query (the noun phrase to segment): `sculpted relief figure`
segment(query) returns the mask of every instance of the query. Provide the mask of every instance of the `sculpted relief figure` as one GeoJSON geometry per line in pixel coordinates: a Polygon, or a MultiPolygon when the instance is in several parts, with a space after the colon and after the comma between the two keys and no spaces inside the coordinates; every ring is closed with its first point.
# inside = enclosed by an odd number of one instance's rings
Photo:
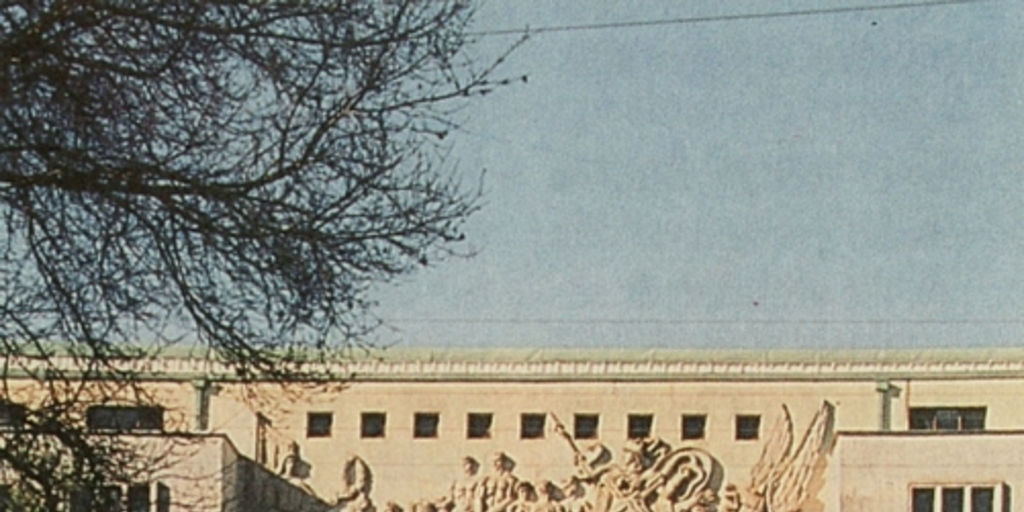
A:
{"type": "Polygon", "coordinates": [[[533,512],[537,501],[537,495],[532,484],[524,481],[520,481],[516,483],[513,493],[513,501],[507,505],[504,510],[507,512],[533,512]]]}
{"type": "Polygon", "coordinates": [[[571,475],[562,485],[561,488],[563,496],[562,503],[565,512],[593,512],[593,506],[587,498],[586,490],[579,478],[575,475],[571,475]]]}
{"type": "Polygon", "coordinates": [[[463,474],[452,483],[447,501],[442,508],[456,512],[483,512],[484,502],[484,486],[478,474],[479,470],[479,463],[472,457],[467,456],[462,459],[463,474]]]}
{"type": "Polygon", "coordinates": [[[305,480],[310,477],[311,467],[309,463],[302,459],[299,443],[293,441],[289,445],[289,453],[285,457],[282,462],[279,474],[295,486],[310,494],[315,494],[305,480]]]}
{"type": "Polygon", "coordinates": [[[504,512],[507,508],[516,498],[518,478],[513,475],[514,461],[503,452],[496,452],[491,459],[493,473],[483,480],[483,500],[485,512],[504,512]]]}
{"type": "Polygon", "coordinates": [[[825,401],[813,418],[799,443],[794,445],[793,424],[788,408],[783,404],[782,414],[765,444],[760,461],[752,470],[748,492],[749,498],[742,500],[742,509],[751,512],[798,512],[805,509],[812,497],[807,490],[817,486],[815,480],[822,478],[825,457],[833,442],[834,406],[825,401]]]}
{"type": "MultiPolygon", "coordinates": [[[[738,486],[731,483],[721,488],[724,468],[704,449],[690,446],[675,449],[660,439],[641,439],[628,441],[618,459],[614,461],[608,448],[598,443],[581,450],[555,415],[551,415],[556,432],[572,449],[576,473],[557,486],[543,479],[534,485],[513,475],[514,462],[505,452],[497,452],[490,458],[491,474],[481,480],[477,461],[470,457],[463,458],[463,475],[452,483],[448,496],[439,501],[440,508],[414,506],[411,512],[435,512],[439,510],[453,512],[809,512],[822,505],[813,500],[812,490],[821,488],[825,459],[832,442],[833,407],[825,402],[798,442],[793,436],[793,423],[788,408],[782,406],[782,415],[767,436],[760,460],[752,469],[749,485],[738,486]]],[[[373,512],[368,485],[369,471],[359,459],[352,470],[352,489],[363,489],[346,498],[344,512],[373,512]],[[365,478],[360,481],[358,468],[364,468],[365,478]]]]}
{"type": "Polygon", "coordinates": [[[565,507],[555,497],[555,487],[549,480],[543,480],[538,482],[535,489],[537,498],[536,503],[533,508],[532,512],[566,512],[565,507]]]}
{"type": "Polygon", "coordinates": [[[335,506],[332,510],[338,512],[375,512],[376,509],[370,497],[370,493],[372,489],[372,475],[368,465],[359,456],[353,456],[343,466],[344,491],[338,498],[335,506]]]}

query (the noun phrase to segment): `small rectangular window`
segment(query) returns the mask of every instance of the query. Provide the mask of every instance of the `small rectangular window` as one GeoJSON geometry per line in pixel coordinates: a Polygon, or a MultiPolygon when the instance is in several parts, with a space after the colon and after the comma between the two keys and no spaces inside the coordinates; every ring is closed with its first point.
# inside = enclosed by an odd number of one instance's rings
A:
{"type": "Polygon", "coordinates": [[[946,487],[942,489],[942,512],[964,512],[964,488],[960,487],[946,487]]]}
{"type": "Polygon", "coordinates": [[[150,512],[150,489],[148,484],[136,484],[128,487],[128,507],[127,512],[150,512]]]}
{"type": "Polygon", "coordinates": [[[23,427],[27,416],[27,410],[24,405],[4,402],[0,402],[0,430],[6,431],[19,429],[23,427]]]}
{"type": "Polygon", "coordinates": [[[11,490],[11,486],[7,484],[0,484],[0,512],[9,512],[13,511],[12,495],[11,490]]]}
{"type": "Polygon", "coordinates": [[[682,415],[682,440],[693,440],[704,439],[705,435],[706,419],[707,419],[706,415],[682,415]]]}
{"type": "Polygon", "coordinates": [[[961,430],[984,430],[985,426],[985,420],[986,412],[985,408],[971,408],[961,410],[961,430]]]}
{"type": "Polygon", "coordinates": [[[599,415],[595,414],[576,414],[574,417],[574,439],[595,439],[598,437],[599,415]]]}
{"type": "Polygon", "coordinates": [[[629,439],[641,439],[650,437],[652,431],[653,421],[653,415],[649,414],[630,414],[627,418],[627,434],[629,439]]]}
{"type": "Polygon", "coordinates": [[[909,430],[947,431],[964,431],[985,430],[986,407],[912,407],[909,412],[909,430]]]}
{"type": "Polygon", "coordinates": [[[99,506],[97,508],[101,511],[119,512],[124,509],[122,488],[118,486],[105,486],[100,489],[100,494],[97,501],[99,506]]]}
{"type": "Polygon", "coordinates": [[[329,412],[310,412],[307,416],[307,438],[330,437],[332,433],[333,413],[329,412]]]}
{"type": "Polygon", "coordinates": [[[84,490],[73,490],[70,494],[68,506],[69,512],[91,512],[93,501],[90,493],[84,490]]]}
{"type": "Polygon", "coordinates": [[[171,508],[171,492],[169,487],[162,483],[156,483],[156,512],[170,512],[171,508]]]}
{"type": "Polygon", "coordinates": [[[521,414],[521,420],[520,439],[540,439],[544,437],[544,433],[546,414],[529,413],[521,414]]]}
{"type": "Polygon", "coordinates": [[[439,417],[439,413],[415,413],[414,418],[414,438],[438,438],[439,417]]]}
{"type": "Polygon", "coordinates": [[[735,434],[735,440],[756,440],[759,438],[760,416],[756,415],[736,415],[735,434]]]}
{"type": "Polygon", "coordinates": [[[912,512],[934,512],[935,492],[934,488],[916,488],[912,490],[912,512]]]}
{"type": "Polygon", "coordinates": [[[381,438],[385,437],[386,423],[386,417],[385,413],[379,412],[364,412],[361,416],[361,438],[381,438]]]}
{"type": "Polygon", "coordinates": [[[491,429],[493,418],[492,413],[469,413],[467,416],[467,439],[487,439],[491,437],[491,429]]]}
{"type": "Polygon", "coordinates": [[[971,489],[971,512],[994,512],[994,507],[995,489],[992,487],[975,487],[971,489]]]}
{"type": "Polygon", "coordinates": [[[92,406],[87,409],[86,420],[88,428],[95,430],[127,432],[128,431],[153,430],[162,430],[164,424],[162,408],[153,406],[92,406]]]}

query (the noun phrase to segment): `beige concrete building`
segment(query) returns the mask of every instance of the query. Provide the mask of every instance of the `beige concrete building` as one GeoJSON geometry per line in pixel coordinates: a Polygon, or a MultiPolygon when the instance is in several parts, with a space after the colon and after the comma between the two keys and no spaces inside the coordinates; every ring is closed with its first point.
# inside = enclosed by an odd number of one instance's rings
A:
{"type": "MultiPolygon", "coordinates": [[[[199,440],[193,453],[175,455],[181,463],[151,477],[174,496],[207,496],[207,506],[161,505],[157,490],[151,491],[151,510],[323,510],[330,506],[361,512],[393,502],[405,509],[428,502],[472,512],[570,511],[576,502],[578,510],[643,512],[831,510],[844,511],[978,512],[1019,510],[1015,494],[1024,490],[1024,351],[807,352],[615,351],[385,351],[331,366],[338,381],[318,384],[242,383],[226,368],[203,360],[170,358],[149,362],[145,369],[152,405],[92,404],[83,416],[90,426],[156,442],[184,438],[199,440]],[[203,489],[168,475],[190,463],[188,474],[217,473],[218,477],[202,478],[203,489]],[[465,475],[465,456],[481,464],[477,475],[465,475]],[[574,475],[581,483],[581,496],[566,488],[574,475]],[[539,506],[550,493],[555,504],[539,506]]],[[[29,405],[35,392],[26,386],[23,400],[29,405]]]]}

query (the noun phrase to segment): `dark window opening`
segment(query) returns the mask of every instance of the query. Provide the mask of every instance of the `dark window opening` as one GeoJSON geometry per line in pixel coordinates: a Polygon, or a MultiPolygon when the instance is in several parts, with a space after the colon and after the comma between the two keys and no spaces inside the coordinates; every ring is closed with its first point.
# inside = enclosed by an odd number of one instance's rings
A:
{"type": "Polygon", "coordinates": [[[141,484],[139,485],[131,485],[128,489],[128,512],[150,512],[150,489],[148,484],[141,484]]]}
{"type": "Polygon", "coordinates": [[[127,431],[135,431],[162,430],[164,425],[163,411],[162,407],[148,406],[92,406],[87,409],[87,427],[94,430],[126,432],[127,431]]]}
{"type": "Polygon", "coordinates": [[[22,428],[26,422],[27,410],[25,406],[20,404],[0,402],[0,430],[14,430],[22,428]]]}
{"type": "Polygon", "coordinates": [[[415,413],[414,418],[414,438],[438,438],[439,417],[439,413],[415,413]]]}
{"type": "Polygon", "coordinates": [[[493,415],[489,413],[469,413],[467,417],[467,438],[472,439],[486,439],[491,437],[491,427],[493,419],[493,415]]]}
{"type": "Polygon", "coordinates": [[[169,487],[161,483],[156,483],[156,512],[170,512],[171,508],[171,492],[169,487]]]}
{"type": "Polygon", "coordinates": [[[0,487],[0,512],[10,512],[14,510],[12,500],[11,486],[3,483],[0,487]]]}
{"type": "Polygon", "coordinates": [[[310,412],[307,416],[307,437],[311,438],[320,437],[330,437],[332,433],[333,413],[327,412],[310,412]]]}
{"type": "MultiPolygon", "coordinates": [[[[995,488],[991,486],[970,487],[966,486],[952,486],[948,487],[929,487],[913,488],[911,492],[912,512],[934,512],[938,510],[942,512],[995,512],[997,506],[995,488]],[[939,502],[935,502],[938,496],[939,502]]],[[[1002,502],[1003,510],[1008,510],[1008,496],[1004,495],[1002,502]]]]}
{"type": "Polygon", "coordinates": [[[962,408],[944,407],[918,407],[910,409],[909,422],[909,430],[939,431],[962,431],[985,430],[986,407],[966,407],[962,408]]]}
{"type": "Polygon", "coordinates": [[[706,415],[682,415],[682,440],[693,440],[704,439],[705,435],[706,421],[706,415]]]}
{"type": "Polygon", "coordinates": [[[931,488],[916,488],[912,490],[912,512],[934,512],[935,490],[931,488]]]}
{"type": "Polygon", "coordinates": [[[964,512],[964,489],[961,487],[947,487],[942,489],[941,495],[942,497],[942,512],[964,512]]]}
{"type": "Polygon", "coordinates": [[[574,439],[595,439],[598,437],[599,415],[595,414],[576,414],[574,418],[574,439]]]}
{"type": "Polygon", "coordinates": [[[362,413],[361,420],[361,438],[385,438],[386,417],[385,413],[377,412],[362,413]]]}
{"type": "Polygon", "coordinates": [[[93,503],[94,507],[90,512],[121,512],[123,504],[122,502],[123,498],[122,489],[118,486],[105,486],[100,490],[100,494],[93,503]]]}
{"type": "Polygon", "coordinates": [[[755,440],[759,438],[760,416],[756,415],[736,415],[735,434],[735,438],[738,440],[755,440]]]}
{"type": "Polygon", "coordinates": [[[627,418],[627,434],[629,439],[641,439],[650,437],[652,431],[653,421],[653,415],[647,414],[630,414],[627,418]]]}
{"type": "Polygon", "coordinates": [[[994,505],[995,491],[993,487],[975,487],[971,489],[971,512],[994,512],[994,505]]]}
{"type": "Polygon", "coordinates": [[[546,416],[545,414],[532,414],[529,413],[521,415],[521,420],[520,439],[540,439],[544,437],[544,431],[546,416]]]}

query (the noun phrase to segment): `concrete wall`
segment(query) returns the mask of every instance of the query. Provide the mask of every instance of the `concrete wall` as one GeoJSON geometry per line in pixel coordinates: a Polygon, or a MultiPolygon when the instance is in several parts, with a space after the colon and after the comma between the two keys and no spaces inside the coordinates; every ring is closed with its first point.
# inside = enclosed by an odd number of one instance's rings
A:
{"type": "Polygon", "coordinates": [[[953,486],[991,486],[1008,490],[1007,509],[996,506],[995,510],[1024,510],[1018,502],[1024,487],[1024,433],[979,433],[975,434],[949,434],[945,435],[907,434],[841,435],[833,458],[833,470],[829,476],[839,481],[840,510],[844,512],[866,512],[911,510],[910,497],[912,488],[916,486],[934,487],[953,486]]]}
{"type": "MultiPolygon", "coordinates": [[[[1011,492],[1019,486],[1006,475],[1015,467],[1024,470],[1024,460],[1014,442],[1016,435],[908,435],[908,415],[912,407],[985,407],[987,431],[1024,430],[1024,364],[1010,360],[986,367],[984,362],[950,363],[929,360],[920,364],[875,362],[834,364],[818,360],[798,363],[628,362],[539,363],[525,366],[500,361],[483,364],[399,362],[365,378],[330,384],[242,384],[226,379],[216,383],[209,404],[208,432],[224,435],[230,442],[189,454],[187,445],[177,447],[181,461],[158,477],[176,479],[183,510],[299,510],[283,502],[316,511],[346,491],[342,470],[345,461],[356,455],[366,461],[373,475],[372,497],[379,507],[388,500],[407,505],[414,500],[439,498],[461,473],[461,457],[468,455],[479,459],[483,476],[490,472],[489,462],[494,452],[505,452],[516,462],[515,475],[530,480],[562,480],[573,472],[573,455],[568,445],[548,428],[542,439],[519,439],[520,413],[554,413],[572,430],[574,413],[599,414],[599,439],[578,444],[604,443],[617,457],[625,443],[628,414],[653,414],[653,434],[675,446],[697,446],[707,450],[722,464],[723,482],[745,483],[783,404],[791,411],[798,439],[824,400],[835,405],[837,430],[879,434],[884,383],[890,386],[891,435],[852,434],[842,438],[827,468],[818,496],[823,510],[908,510],[910,484],[927,480],[1007,482],[1011,492]],[[290,483],[277,475],[293,441],[310,467],[308,477],[290,483]],[[360,438],[360,413],[381,411],[387,415],[386,436],[378,439],[360,438]],[[413,438],[413,417],[417,411],[440,414],[439,436],[427,440],[413,438]],[[489,439],[466,439],[467,413],[493,413],[493,425],[489,439]],[[735,440],[736,414],[761,415],[761,439],[735,440]],[[707,414],[705,439],[681,440],[681,415],[707,414]],[[307,415],[311,412],[329,413],[334,417],[329,437],[307,437],[307,415]],[[268,449],[261,468],[252,461],[259,457],[257,439],[262,436],[268,449]],[[291,484],[308,486],[322,501],[311,499],[291,484]],[[268,428],[258,433],[257,417],[266,417],[268,428]],[[201,497],[186,506],[188,495],[201,497]],[[938,473],[937,464],[952,468],[938,473]]],[[[143,400],[165,407],[167,431],[194,432],[199,411],[194,376],[176,379],[169,377],[145,383],[143,400]]],[[[38,385],[11,381],[11,397],[30,405],[45,392],[38,385]]],[[[138,400],[126,390],[103,389],[94,394],[131,404],[138,400]]],[[[375,364],[366,363],[367,371],[377,371],[375,364]]]]}
{"type": "MultiPolygon", "coordinates": [[[[344,490],[340,464],[350,456],[359,456],[369,464],[374,476],[374,498],[379,504],[390,499],[404,504],[417,499],[442,497],[461,472],[460,458],[470,454],[482,463],[482,474],[488,474],[491,455],[498,451],[506,452],[516,463],[515,473],[522,478],[561,480],[573,474],[573,454],[567,443],[548,428],[543,439],[519,439],[520,413],[555,413],[572,431],[574,413],[600,414],[599,439],[578,443],[584,447],[600,441],[617,455],[626,440],[627,415],[634,413],[654,415],[653,434],[676,446],[698,446],[706,449],[722,462],[726,481],[744,482],[761,454],[763,439],[786,403],[800,435],[824,400],[836,404],[839,424],[858,429],[873,429],[878,423],[878,399],[873,382],[712,382],[548,382],[406,382],[354,384],[336,392],[308,392],[286,399],[272,399],[283,391],[269,387],[258,391],[272,407],[260,411],[272,420],[276,439],[298,441],[304,458],[312,467],[308,485],[329,502],[344,490]],[[386,437],[377,439],[360,438],[360,415],[367,411],[387,413],[386,437]],[[472,412],[493,413],[492,436],[488,439],[466,439],[466,415],[472,412]],[[706,439],[685,442],[680,439],[682,414],[707,414],[706,439]],[[737,414],[762,415],[761,440],[735,440],[735,418],[737,414]],[[413,419],[415,412],[440,413],[438,438],[418,439],[413,437],[413,419]],[[308,412],[332,412],[333,424],[330,437],[308,438],[305,433],[308,412]]],[[[237,400],[246,393],[225,388],[216,399],[214,409],[230,410],[234,419],[218,417],[214,424],[242,446],[253,446],[254,410],[247,413],[237,400]]]]}

